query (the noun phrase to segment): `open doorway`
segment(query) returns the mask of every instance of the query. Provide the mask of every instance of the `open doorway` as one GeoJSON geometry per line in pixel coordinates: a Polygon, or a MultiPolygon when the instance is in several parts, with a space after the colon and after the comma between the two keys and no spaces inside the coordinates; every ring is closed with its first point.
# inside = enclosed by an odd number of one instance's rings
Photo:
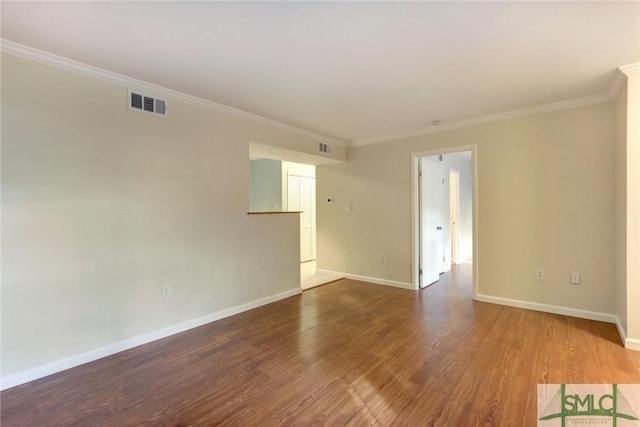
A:
{"type": "Polygon", "coordinates": [[[329,274],[316,272],[316,166],[324,164],[334,163],[336,161],[309,154],[295,152],[277,147],[250,142],[250,211],[255,212],[267,212],[274,213],[290,211],[300,211],[300,285],[303,290],[333,281],[340,278],[329,274]]]}
{"type": "Polygon", "coordinates": [[[257,158],[250,160],[251,192],[250,207],[253,212],[300,212],[300,263],[316,261],[316,199],[315,166],[312,165],[273,159],[257,158]]]}
{"type": "Polygon", "coordinates": [[[316,261],[316,190],[315,165],[304,164],[282,161],[282,174],[283,198],[282,203],[285,210],[290,211],[300,211],[300,259],[301,263],[316,261]]]}
{"type": "MultiPolygon", "coordinates": [[[[475,251],[476,234],[475,230],[476,194],[474,147],[466,147],[450,151],[419,153],[414,154],[415,179],[414,184],[414,267],[414,285],[418,288],[424,288],[438,282],[441,274],[451,271],[455,272],[457,265],[466,264],[469,268],[473,262],[475,251]]],[[[475,264],[473,270],[474,296],[476,293],[475,264]]]]}

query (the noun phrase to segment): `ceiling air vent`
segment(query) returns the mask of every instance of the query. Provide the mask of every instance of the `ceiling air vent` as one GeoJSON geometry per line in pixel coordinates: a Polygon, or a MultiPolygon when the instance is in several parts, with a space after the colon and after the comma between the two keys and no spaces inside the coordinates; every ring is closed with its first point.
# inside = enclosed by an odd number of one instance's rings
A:
{"type": "Polygon", "coordinates": [[[167,104],[165,100],[154,97],[135,91],[129,90],[129,109],[145,112],[165,117],[167,116],[167,104]]]}
{"type": "Polygon", "coordinates": [[[329,144],[321,142],[318,142],[318,150],[320,153],[329,154],[331,153],[331,147],[329,144]]]}

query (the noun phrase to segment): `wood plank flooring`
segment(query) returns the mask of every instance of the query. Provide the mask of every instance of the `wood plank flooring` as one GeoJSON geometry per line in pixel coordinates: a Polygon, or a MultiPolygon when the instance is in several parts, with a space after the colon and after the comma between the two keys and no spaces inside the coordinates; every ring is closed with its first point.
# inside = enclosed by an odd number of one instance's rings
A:
{"type": "Polygon", "coordinates": [[[532,426],[536,425],[536,387],[538,383],[640,383],[640,352],[623,349],[615,325],[477,302],[471,300],[471,266],[463,265],[444,275],[438,283],[419,293],[344,279],[290,298],[2,392],[1,426],[250,426],[299,425],[358,426],[532,426]]]}

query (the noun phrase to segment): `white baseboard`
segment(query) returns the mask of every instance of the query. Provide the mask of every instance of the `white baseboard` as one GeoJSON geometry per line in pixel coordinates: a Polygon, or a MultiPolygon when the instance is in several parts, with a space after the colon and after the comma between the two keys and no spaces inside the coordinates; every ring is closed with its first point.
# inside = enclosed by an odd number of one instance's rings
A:
{"type": "Polygon", "coordinates": [[[474,299],[478,301],[539,311],[544,312],[569,316],[574,317],[611,323],[615,324],[619,335],[625,348],[640,351],[640,340],[627,337],[625,329],[619,319],[616,315],[563,307],[531,302],[484,295],[477,295],[474,299]]]}
{"type": "Polygon", "coordinates": [[[478,301],[528,309],[544,312],[569,316],[574,317],[606,322],[615,324],[624,347],[628,349],[640,351],[640,340],[627,337],[625,329],[619,319],[616,315],[562,307],[531,302],[483,295],[477,295],[474,299],[478,301]]]}
{"type": "Polygon", "coordinates": [[[618,316],[616,316],[616,326],[621,339],[625,347],[627,347],[626,343],[627,339],[626,331],[620,320],[618,316]]]}
{"type": "Polygon", "coordinates": [[[636,339],[632,339],[627,337],[626,331],[620,320],[618,316],[615,316],[617,329],[623,344],[625,348],[633,350],[640,351],[640,340],[636,339]]]}
{"type": "Polygon", "coordinates": [[[633,350],[640,351],[640,340],[627,337],[626,331],[619,318],[616,315],[616,325],[621,338],[625,348],[633,350]]]}
{"type": "Polygon", "coordinates": [[[317,272],[323,274],[329,274],[343,277],[349,279],[368,282],[370,283],[401,288],[403,289],[416,290],[415,286],[410,283],[389,280],[347,273],[327,270],[321,269],[316,269],[317,272]]]}
{"type": "MultiPolygon", "coordinates": [[[[625,348],[636,350],[640,350],[640,340],[632,339],[626,337],[626,333],[622,325],[617,316],[610,314],[570,308],[566,307],[550,305],[532,302],[484,295],[477,295],[474,299],[478,301],[521,308],[550,313],[611,323],[615,324],[617,328],[622,342],[625,348]]],[[[413,284],[347,273],[321,269],[316,269],[318,273],[340,276],[349,279],[412,290],[416,290],[413,284]]]]}
{"type": "Polygon", "coordinates": [[[636,339],[626,338],[624,341],[625,348],[633,350],[640,351],[640,340],[636,339]]]}
{"type": "Polygon", "coordinates": [[[519,300],[483,295],[477,295],[474,299],[478,301],[521,308],[550,313],[605,322],[610,323],[619,324],[616,315],[597,312],[583,310],[551,305],[519,300]]]}
{"type": "Polygon", "coordinates": [[[148,333],[140,335],[103,347],[77,355],[11,375],[0,380],[0,391],[71,368],[109,356],[122,351],[198,327],[214,321],[218,320],[299,294],[302,292],[300,288],[296,288],[254,301],[209,314],[204,316],[148,333]]]}

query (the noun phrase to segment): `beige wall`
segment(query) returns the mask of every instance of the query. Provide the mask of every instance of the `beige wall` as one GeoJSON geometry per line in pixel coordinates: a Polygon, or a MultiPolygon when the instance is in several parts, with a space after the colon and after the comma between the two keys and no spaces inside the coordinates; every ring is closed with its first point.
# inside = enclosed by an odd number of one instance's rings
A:
{"type": "Polygon", "coordinates": [[[627,84],[625,83],[615,103],[616,124],[615,145],[615,209],[616,215],[615,219],[616,229],[615,251],[616,267],[615,281],[616,285],[616,314],[623,328],[627,330],[627,291],[626,286],[627,268],[626,255],[627,237],[626,233],[627,229],[626,223],[627,219],[627,186],[626,182],[627,176],[627,152],[626,148],[627,134],[627,84]]]}
{"type": "Polygon", "coordinates": [[[640,63],[624,69],[627,76],[627,104],[626,137],[626,190],[627,194],[626,203],[626,284],[627,322],[626,329],[628,340],[627,345],[636,349],[640,350],[640,63]]]}
{"type": "Polygon", "coordinates": [[[411,153],[477,144],[478,234],[478,281],[480,294],[612,314],[615,308],[614,263],[614,103],[603,104],[509,120],[350,149],[348,163],[317,167],[318,197],[334,196],[335,204],[318,204],[318,268],[408,283],[412,281],[411,194],[411,153]],[[581,272],[582,284],[577,286],[568,283],[571,271],[581,272]],[[546,281],[535,281],[536,267],[545,268],[546,281]],[[387,254],[386,264],[377,262],[379,253],[387,254]],[[342,209],[343,203],[352,203],[352,212],[342,209]]]}
{"type": "Polygon", "coordinates": [[[163,328],[282,293],[299,290],[299,220],[296,214],[249,216],[249,141],[278,145],[281,140],[288,149],[316,149],[315,141],[231,116],[169,100],[169,118],[160,118],[128,110],[126,88],[4,55],[2,61],[2,374],[5,378],[163,328]],[[170,285],[173,295],[165,300],[161,295],[162,285],[170,285]]]}

